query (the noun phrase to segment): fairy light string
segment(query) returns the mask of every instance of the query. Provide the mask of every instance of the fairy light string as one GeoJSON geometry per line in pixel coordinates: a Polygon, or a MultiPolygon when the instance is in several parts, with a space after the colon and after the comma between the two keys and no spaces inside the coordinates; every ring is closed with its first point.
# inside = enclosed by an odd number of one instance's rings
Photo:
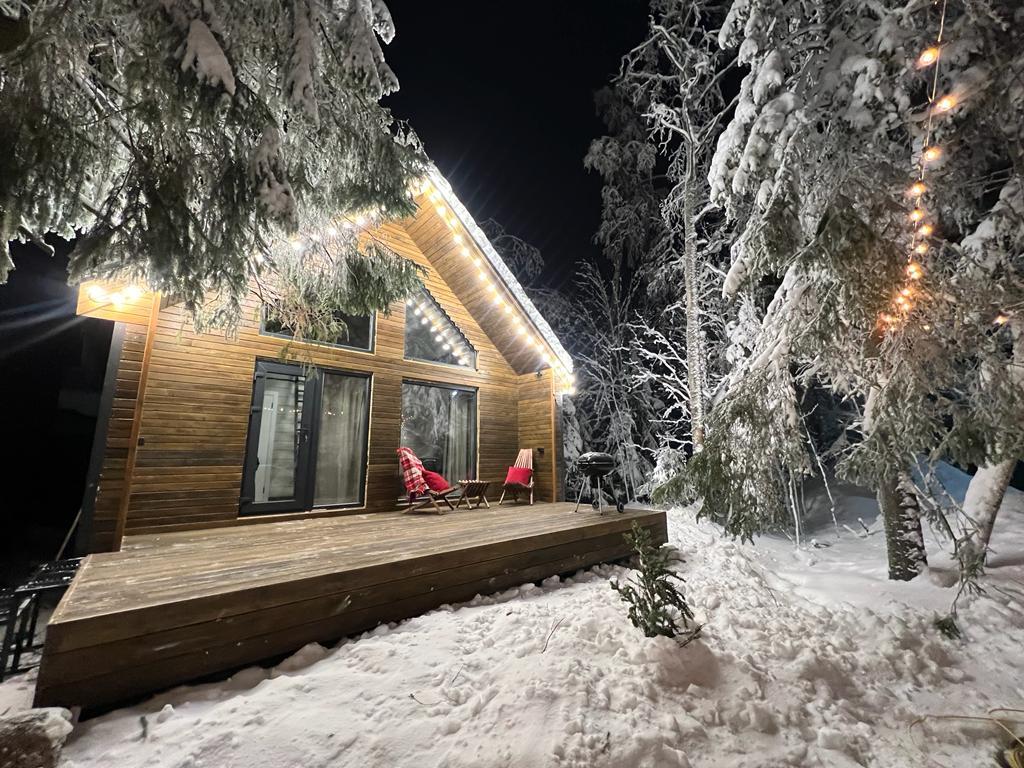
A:
{"type": "MultiPolygon", "coordinates": [[[[957,105],[957,99],[952,93],[939,97],[939,84],[945,39],[945,25],[948,0],[941,0],[938,29],[934,42],[922,51],[916,59],[917,69],[932,68],[923,141],[917,161],[917,178],[910,186],[907,193],[914,203],[907,217],[913,227],[907,265],[905,271],[908,282],[898,290],[893,300],[892,313],[882,313],[881,320],[886,326],[895,327],[907,318],[914,309],[914,297],[920,292],[916,285],[925,275],[920,259],[930,251],[930,239],[935,230],[923,201],[930,190],[928,175],[929,168],[942,159],[944,154],[942,148],[933,143],[936,115],[949,113],[957,105]]],[[[930,330],[929,325],[923,325],[924,330],[930,330]]]]}

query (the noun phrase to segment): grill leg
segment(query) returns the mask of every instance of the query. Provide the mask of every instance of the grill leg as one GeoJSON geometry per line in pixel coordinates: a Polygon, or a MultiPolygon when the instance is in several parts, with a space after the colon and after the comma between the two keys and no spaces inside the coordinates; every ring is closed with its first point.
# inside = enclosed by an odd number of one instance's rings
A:
{"type": "Polygon", "coordinates": [[[597,477],[592,480],[594,491],[598,505],[599,514],[603,516],[604,512],[603,507],[603,499],[601,491],[601,477],[597,477]]]}
{"type": "Polygon", "coordinates": [[[584,489],[588,481],[585,477],[581,483],[574,512],[578,512],[580,504],[584,489]]]}

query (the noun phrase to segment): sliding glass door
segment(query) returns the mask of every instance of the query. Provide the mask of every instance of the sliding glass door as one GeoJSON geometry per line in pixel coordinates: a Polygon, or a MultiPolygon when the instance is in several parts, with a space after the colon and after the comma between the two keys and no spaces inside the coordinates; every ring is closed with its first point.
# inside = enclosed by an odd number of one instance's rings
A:
{"type": "Polygon", "coordinates": [[[364,496],[368,425],[370,380],[368,376],[264,361],[259,361],[256,368],[240,509],[242,515],[305,510],[315,507],[362,505],[364,496]]]}
{"type": "Polygon", "coordinates": [[[477,390],[446,385],[406,381],[402,385],[402,415],[401,444],[412,449],[428,469],[438,472],[453,485],[459,480],[476,478],[477,452],[477,390]]]}

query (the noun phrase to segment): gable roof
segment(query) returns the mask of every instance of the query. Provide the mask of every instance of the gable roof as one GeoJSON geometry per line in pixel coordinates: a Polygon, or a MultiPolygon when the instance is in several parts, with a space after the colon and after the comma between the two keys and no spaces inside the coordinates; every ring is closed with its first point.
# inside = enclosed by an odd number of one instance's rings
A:
{"type": "MultiPolygon", "coordinates": [[[[573,362],[546,320],[541,314],[528,295],[469,212],[455,194],[450,184],[434,165],[430,167],[425,191],[429,197],[431,189],[443,204],[443,208],[450,209],[454,219],[446,219],[453,238],[460,234],[459,229],[464,229],[475,247],[482,255],[519,311],[526,319],[553,355],[552,366],[565,380],[571,380],[573,362]]],[[[437,213],[441,218],[445,218],[443,213],[437,213]]]]}

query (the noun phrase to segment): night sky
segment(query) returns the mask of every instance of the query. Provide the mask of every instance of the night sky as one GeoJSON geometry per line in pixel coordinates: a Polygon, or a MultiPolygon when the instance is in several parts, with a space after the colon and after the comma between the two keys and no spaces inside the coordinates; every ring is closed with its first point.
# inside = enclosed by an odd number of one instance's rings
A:
{"type": "Polygon", "coordinates": [[[647,4],[636,0],[578,0],[504,3],[456,2],[426,3],[421,0],[389,0],[397,35],[384,54],[399,79],[401,90],[386,101],[398,118],[408,121],[425,144],[426,151],[478,222],[493,218],[507,230],[540,248],[548,264],[541,281],[554,288],[571,281],[575,261],[599,253],[592,240],[600,219],[600,180],[584,169],[582,161],[591,140],[604,133],[592,97],[618,70],[620,58],[643,38],[647,22],[647,4]]]}

